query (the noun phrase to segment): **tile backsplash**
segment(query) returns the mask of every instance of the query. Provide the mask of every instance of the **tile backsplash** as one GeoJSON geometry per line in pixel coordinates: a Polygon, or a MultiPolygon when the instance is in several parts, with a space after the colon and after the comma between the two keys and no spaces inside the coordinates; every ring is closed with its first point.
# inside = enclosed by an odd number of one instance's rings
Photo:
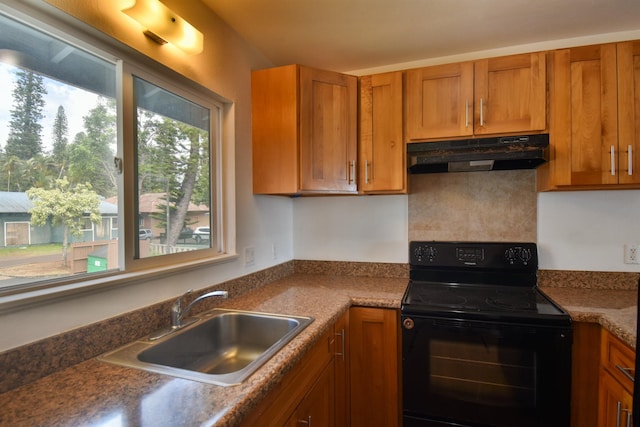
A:
{"type": "Polygon", "coordinates": [[[511,241],[525,241],[536,242],[537,232],[537,209],[536,170],[516,170],[514,171],[501,171],[410,175],[408,205],[409,240],[511,241]]]}

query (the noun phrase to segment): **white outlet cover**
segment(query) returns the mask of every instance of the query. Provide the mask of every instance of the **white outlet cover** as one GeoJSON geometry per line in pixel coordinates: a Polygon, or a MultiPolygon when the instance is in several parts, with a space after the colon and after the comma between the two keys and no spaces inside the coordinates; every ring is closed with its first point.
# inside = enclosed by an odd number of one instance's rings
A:
{"type": "Polygon", "coordinates": [[[634,244],[625,244],[624,249],[624,264],[640,264],[640,245],[634,244]]]}
{"type": "Polygon", "coordinates": [[[255,262],[255,257],[254,248],[252,247],[246,247],[244,251],[244,262],[245,266],[249,266],[254,264],[255,262]]]}

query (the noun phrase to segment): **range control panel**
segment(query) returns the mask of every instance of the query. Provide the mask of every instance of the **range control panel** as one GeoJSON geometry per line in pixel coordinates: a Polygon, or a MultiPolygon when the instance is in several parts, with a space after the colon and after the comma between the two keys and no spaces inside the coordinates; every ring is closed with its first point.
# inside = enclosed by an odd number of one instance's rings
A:
{"type": "Polygon", "coordinates": [[[456,267],[470,267],[504,269],[533,269],[537,270],[538,264],[537,247],[535,243],[493,242],[425,242],[414,241],[410,243],[410,266],[456,267]]]}

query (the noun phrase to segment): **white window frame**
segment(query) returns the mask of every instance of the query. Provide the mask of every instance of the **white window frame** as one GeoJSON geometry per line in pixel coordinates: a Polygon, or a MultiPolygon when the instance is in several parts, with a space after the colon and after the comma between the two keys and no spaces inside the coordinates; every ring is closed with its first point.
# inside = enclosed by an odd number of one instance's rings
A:
{"type": "MultiPolygon", "coordinates": [[[[224,105],[213,98],[207,99],[197,92],[188,87],[178,86],[157,73],[151,73],[140,67],[127,63],[123,63],[119,73],[122,77],[122,85],[119,90],[123,97],[123,104],[131,108],[132,113],[123,114],[118,120],[122,122],[123,140],[122,153],[125,160],[123,171],[124,182],[120,185],[124,193],[124,224],[135,224],[139,222],[138,213],[132,208],[137,205],[134,199],[135,190],[132,186],[137,184],[137,178],[135,174],[135,145],[137,141],[134,114],[133,78],[137,77],[208,109],[211,113],[209,122],[214,123],[214,116],[218,116],[215,120],[217,124],[210,132],[210,171],[219,175],[212,176],[210,192],[212,207],[216,209],[212,214],[211,225],[217,231],[225,223],[221,200],[216,199],[217,195],[222,194],[222,188],[223,182],[220,178],[219,170],[223,169],[222,154],[222,133],[224,105]]],[[[224,233],[215,233],[216,238],[211,243],[212,248],[171,254],[173,262],[182,263],[202,259],[213,259],[224,256],[226,244],[222,237],[224,233]]],[[[154,268],[167,264],[165,256],[142,258],[135,258],[135,251],[125,251],[123,262],[126,270],[136,270],[154,268]]],[[[139,240],[137,232],[135,228],[125,230],[125,241],[132,240],[132,248],[136,245],[139,240]]]]}
{"type": "Polygon", "coordinates": [[[118,210],[119,270],[82,276],[69,276],[61,280],[36,282],[15,288],[0,288],[0,313],[12,311],[51,300],[86,292],[91,288],[96,289],[138,282],[164,276],[168,273],[191,270],[237,259],[236,246],[235,191],[235,116],[234,103],[191,80],[137,52],[133,52],[129,47],[65,15],[51,14],[52,9],[49,5],[26,4],[20,1],[7,0],[4,4],[0,2],[0,12],[39,29],[117,65],[117,132],[118,146],[116,156],[123,160],[123,173],[119,175],[119,203],[125,206],[118,210]],[[218,214],[211,224],[217,231],[218,247],[167,256],[138,259],[133,258],[138,238],[137,231],[137,216],[133,208],[134,191],[132,187],[125,188],[124,181],[133,182],[133,134],[134,110],[131,90],[131,76],[126,74],[127,69],[146,75],[151,82],[165,82],[160,85],[171,91],[177,88],[187,94],[187,98],[202,98],[220,107],[220,118],[216,138],[220,143],[212,149],[210,158],[220,163],[209,169],[216,172],[212,194],[218,214]]]}

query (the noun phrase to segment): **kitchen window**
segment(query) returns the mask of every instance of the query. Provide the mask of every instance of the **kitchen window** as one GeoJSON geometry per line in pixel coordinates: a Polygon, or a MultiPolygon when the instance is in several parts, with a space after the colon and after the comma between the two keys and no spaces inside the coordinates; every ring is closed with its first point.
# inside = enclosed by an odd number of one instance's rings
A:
{"type": "Polygon", "coordinates": [[[221,97],[170,71],[156,71],[119,58],[117,52],[107,52],[66,35],[58,29],[8,9],[0,8],[0,140],[0,297],[35,291],[54,292],[60,285],[80,287],[88,283],[117,281],[122,274],[171,269],[228,258],[230,233],[225,231],[222,147],[224,114],[229,107],[221,97]],[[193,230],[208,226],[209,236],[194,236],[193,230]],[[151,238],[139,239],[140,229],[151,230],[151,238]]]}

